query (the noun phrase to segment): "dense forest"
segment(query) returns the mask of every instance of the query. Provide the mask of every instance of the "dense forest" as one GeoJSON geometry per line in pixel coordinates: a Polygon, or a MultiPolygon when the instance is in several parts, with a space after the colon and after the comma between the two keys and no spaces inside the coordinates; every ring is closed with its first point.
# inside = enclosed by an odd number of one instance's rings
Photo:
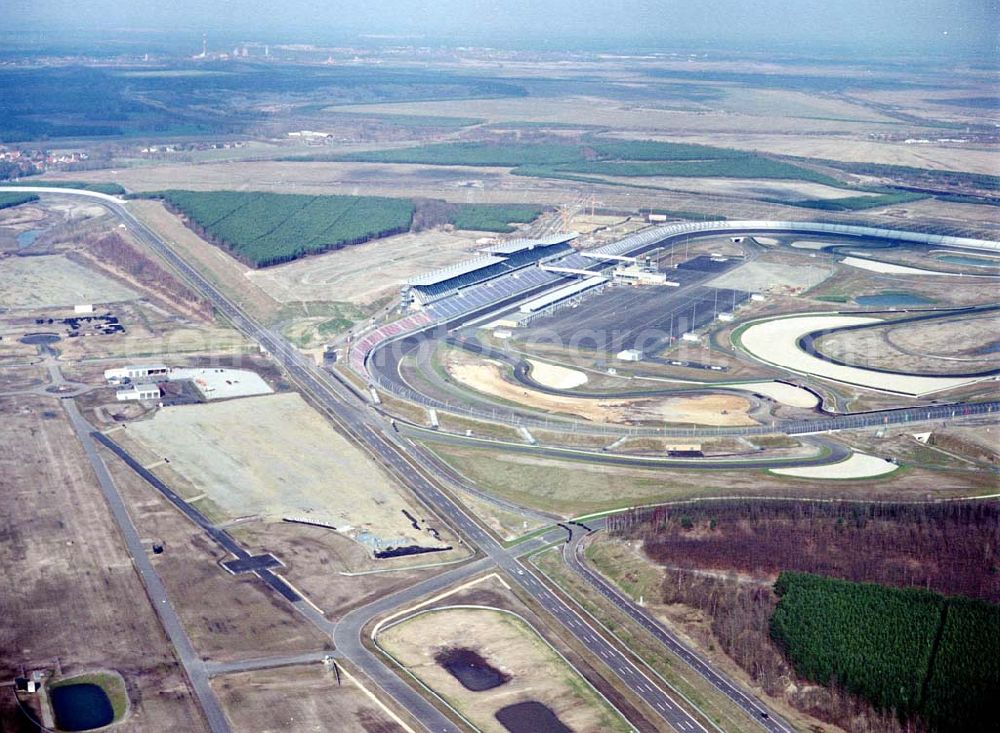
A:
{"type": "Polygon", "coordinates": [[[987,713],[1000,689],[1000,607],[969,599],[951,599],[924,590],[891,588],[874,584],[853,582],[801,573],[781,573],[773,589],[780,599],[770,621],[771,633],[801,677],[828,685],[835,683],[869,700],[878,710],[892,711],[902,718],[923,718],[933,730],[974,732],[996,729],[987,713]]]}
{"type": "Polygon", "coordinates": [[[782,696],[795,706],[854,733],[977,730],[982,705],[1000,690],[1000,609],[995,604],[1000,598],[1000,506],[995,502],[955,502],[928,504],[735,500],[718,502],[705,501],[628,511],[608,519],[611,536],[641,541],[644,552],[665,570],[661,602],[700,609],[710,620],[711,637],[701,642],[717,645],[771,695],[782,696]],[[790,591],[795,573],[810,573],[820,587],[831,577],[868,591],[815,593],[807,599],[790,591]],[[813,679],[826,686],[812,686],[795,680],[813,679]],[[838,612],[844,617],[837,627],[832,620],[838,612]],[[774,615],[784,602],[784,615],[774,615]],[[879,688],[879,680],[894,684],[879,688]]]}
{"type": "Polygon", "coordinates": [[[14,192],[6,193],[0,191],[0,210],[20,205],[26,203],[37,201],[39,197],[33,194],[18,193],[14,192]]]}
{"type": "Polygon", "coordinates": [[[163,199],[170,209],[184,216],[199,235],[221,246],[246,263],[256,267],[263,267],[293,260],[301,256],[359,243],[409,230],[414,212],[414,204],[406,199],[357,196],[318,196],[226,191],[202,192],[170,190],[148,195],[163,199]]]}

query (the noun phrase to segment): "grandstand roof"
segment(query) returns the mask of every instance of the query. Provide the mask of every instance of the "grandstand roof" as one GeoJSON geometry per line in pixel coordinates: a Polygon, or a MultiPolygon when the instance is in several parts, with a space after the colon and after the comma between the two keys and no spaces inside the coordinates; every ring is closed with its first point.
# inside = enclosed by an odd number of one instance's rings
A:
{"type": "Polygon", "coordinates": [[[515,239],[485,248],[479,251],[487,254],[510,255],[525,250],[540,246],[543,247],[566,243],[579,236],[575,231],[568,233],[562,233],[536,239],[515,239]]]}
{"type": "Polygon", "coordinates": [[[522,313],[531,313],[541,309],[601,284],[608,282],[606,277],[590,277],[578,280],[555,290],[550,291],[535,299],[521,305],[519,309],[522,313]]]}
{"type": "Polygon", "coordinates": [[[504,262],[504,258],[491,255],[486,255],[463,261],[459,263],[413,277],[408,280],[407,284],[411,286],[427,286],[446,281],[455,277],[481,269],[490,265],[504,262]]]}

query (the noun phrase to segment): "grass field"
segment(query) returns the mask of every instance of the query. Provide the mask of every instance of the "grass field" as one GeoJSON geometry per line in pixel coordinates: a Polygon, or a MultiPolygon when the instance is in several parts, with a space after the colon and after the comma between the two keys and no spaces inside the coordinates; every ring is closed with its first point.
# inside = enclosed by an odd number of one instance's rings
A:
{"type": "Polygon", "coordinates": [[[293,726],[296,731],[328,731],[335,720],[337,733],[404,733],[404,729],[396,723],[355,684],[346,680],[340,685],[334,672],[317,663],[308,667],[302,666],[231,674],[214,678],[211,684],[234,730],[261,733],[283,733],[293,726]]]}
{"type": "Polygon", "coordinates": [[[316,196],[230,191],[204,192],[169,190],[147,196],[162,199],[172,208],[185,216],[198,233],[230,250],[236,256],[257,267],[285,262],[301,256],[402,232],[410,227],[414,209],[413,204],[407,200],[373,197],[343,196],[316,196]]]}
{"type": "Polygon", "coordinates": [[[377,637],[377,643],[419,679],[444,698],[485,733],[507,733],[507,729],[496,719],[495,713],[504,707],[526,701],[538,701],[549,707],[563,723],[579,733],[625,733],[632,730],[626,721],[601,699],[532,627],[515,615],[488,608],[450,608],[446,607],[417,615],[382,631],[377,637]],[[433,659],[436,653],[453,648],[472,648],[492,666],[510,677],[509,681],[491,689],[475,692],[470,691],[433,659]]]}

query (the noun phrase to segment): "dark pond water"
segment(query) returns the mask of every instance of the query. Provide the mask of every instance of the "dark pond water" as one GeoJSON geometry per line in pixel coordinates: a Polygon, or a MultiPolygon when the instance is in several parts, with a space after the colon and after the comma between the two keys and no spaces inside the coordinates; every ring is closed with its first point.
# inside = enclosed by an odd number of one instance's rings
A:
{"type": "Polygon", "coordinates": [[[114,715],[111,703],[107,695],[99,685],[88,683],[80,683],[51,688],[49,693],[58,729],[66,731],[84,731],[105,726],[112,722],[114,715]]]}
{"type": "Polygon", "coordinates": [[[20,339],[21,343],[32,345],[41,345],[54,343],[59,341],[61,337],[57,334],[53,333],[34,333],[26,335],[20,339]]]}
{"type": "Polygon", "coordinates": [[[27,230],[17,234],[16,239],[18,248],[27,248],[34,244],[37,239],[41,234],[43,230],[27,230]]]}
{"type": "Polygon", "coordinates": [[[511,733],[572,733],[571,729],[561,722],[552,710],[545,705],[536,701],[527,701],[504,707],[494,715],[500,723],[511,733]]]}
{"type": "Polygon", "coordinates": [[[855,297],[855,301],[860,305],[882,307],[895,307],[928,305],[934,302],[917,294],[910,293],[882,293],[879,294],[859,296],[855,297]]]}
{"type": "Polygon", "coordinates": [[[460,681],[466,689],[477,692],[491,689],[499,686],[509,681],[510,676],[493,667],[475,651],[465,648],[450,648],[435,654],[435,661],[460,681]]]}

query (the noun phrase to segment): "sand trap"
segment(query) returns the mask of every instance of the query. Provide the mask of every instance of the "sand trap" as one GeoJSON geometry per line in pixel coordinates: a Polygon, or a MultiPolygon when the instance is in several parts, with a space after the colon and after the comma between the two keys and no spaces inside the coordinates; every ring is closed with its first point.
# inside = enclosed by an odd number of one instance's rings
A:
{"type": "Polygon", "coordinates": [[[777,469],[770,469],[771,473],[798,478],[821,479],[848,479],[867,478],[885,475],[897,470],[897,465],[878,457],[862,453],[853,453],[850,457],[843,461],[822,466],[817,466],[777,469]]]}
{"type": "Polygon", "coordinates": [[[578,370],[529,359],[528,362],[531,366],[530,376],[540,384],[555,389],[571,389],[584,384],[589,380],[584,372],[578,370]]]}
{"type": "Polygon", "coordinates": [[[975,378],[916,376],[878,372],[859,367],[832,364],[802,351],[797,344],[798,339],[810,333],[821,330],[862,324],[879,323],[881,319],[870,317],[835,315],[811,315],[780,318],[753,324],[744,331],[739,339],[741,347],[752,356],[766,363],[794,371],[880,391],[911,396],[918,396],[949,389],[982,380],[975,378]]]}
{"type": "Polygon", "coordinates": [[[889,274],[927,275],[942,276],[962,276],[958,273],[953,273],[930,270],[884,262],[853,257],[846,257],[842,263],[856,268],[878,273],[889,274]]]}
{"type": "Polygon", "coordinates": [[[763,395],[787,406],[806,408],[811,408],[819,405],[819,399],[817,395],[810,391],[794,385],[773,381],[742,384],[738,385],[731,385],[732,388],[749,391],[763,395]]]}
{"type": "Polygon", "coordinates": [[[764,245],[779,245],[779,240],[775,238],[771,237],[757,236],[751,237],[756,243],[764,245]]]}
{"type": "Polygon", "coordinates": [[[503,377],[503,368],[495,362],[485,361],[470,362],[460,355],[452,355],[446,362],[447,371],[459,382],[477,391],[543,411],[577,416],[595,422],[627,424],[648,421],[721,426],[757,425],[747,414],[750,402],[741,396],[716,394],[670,398],[614,399],[594,399],[548,394],[506,381],[503,377]]]}

